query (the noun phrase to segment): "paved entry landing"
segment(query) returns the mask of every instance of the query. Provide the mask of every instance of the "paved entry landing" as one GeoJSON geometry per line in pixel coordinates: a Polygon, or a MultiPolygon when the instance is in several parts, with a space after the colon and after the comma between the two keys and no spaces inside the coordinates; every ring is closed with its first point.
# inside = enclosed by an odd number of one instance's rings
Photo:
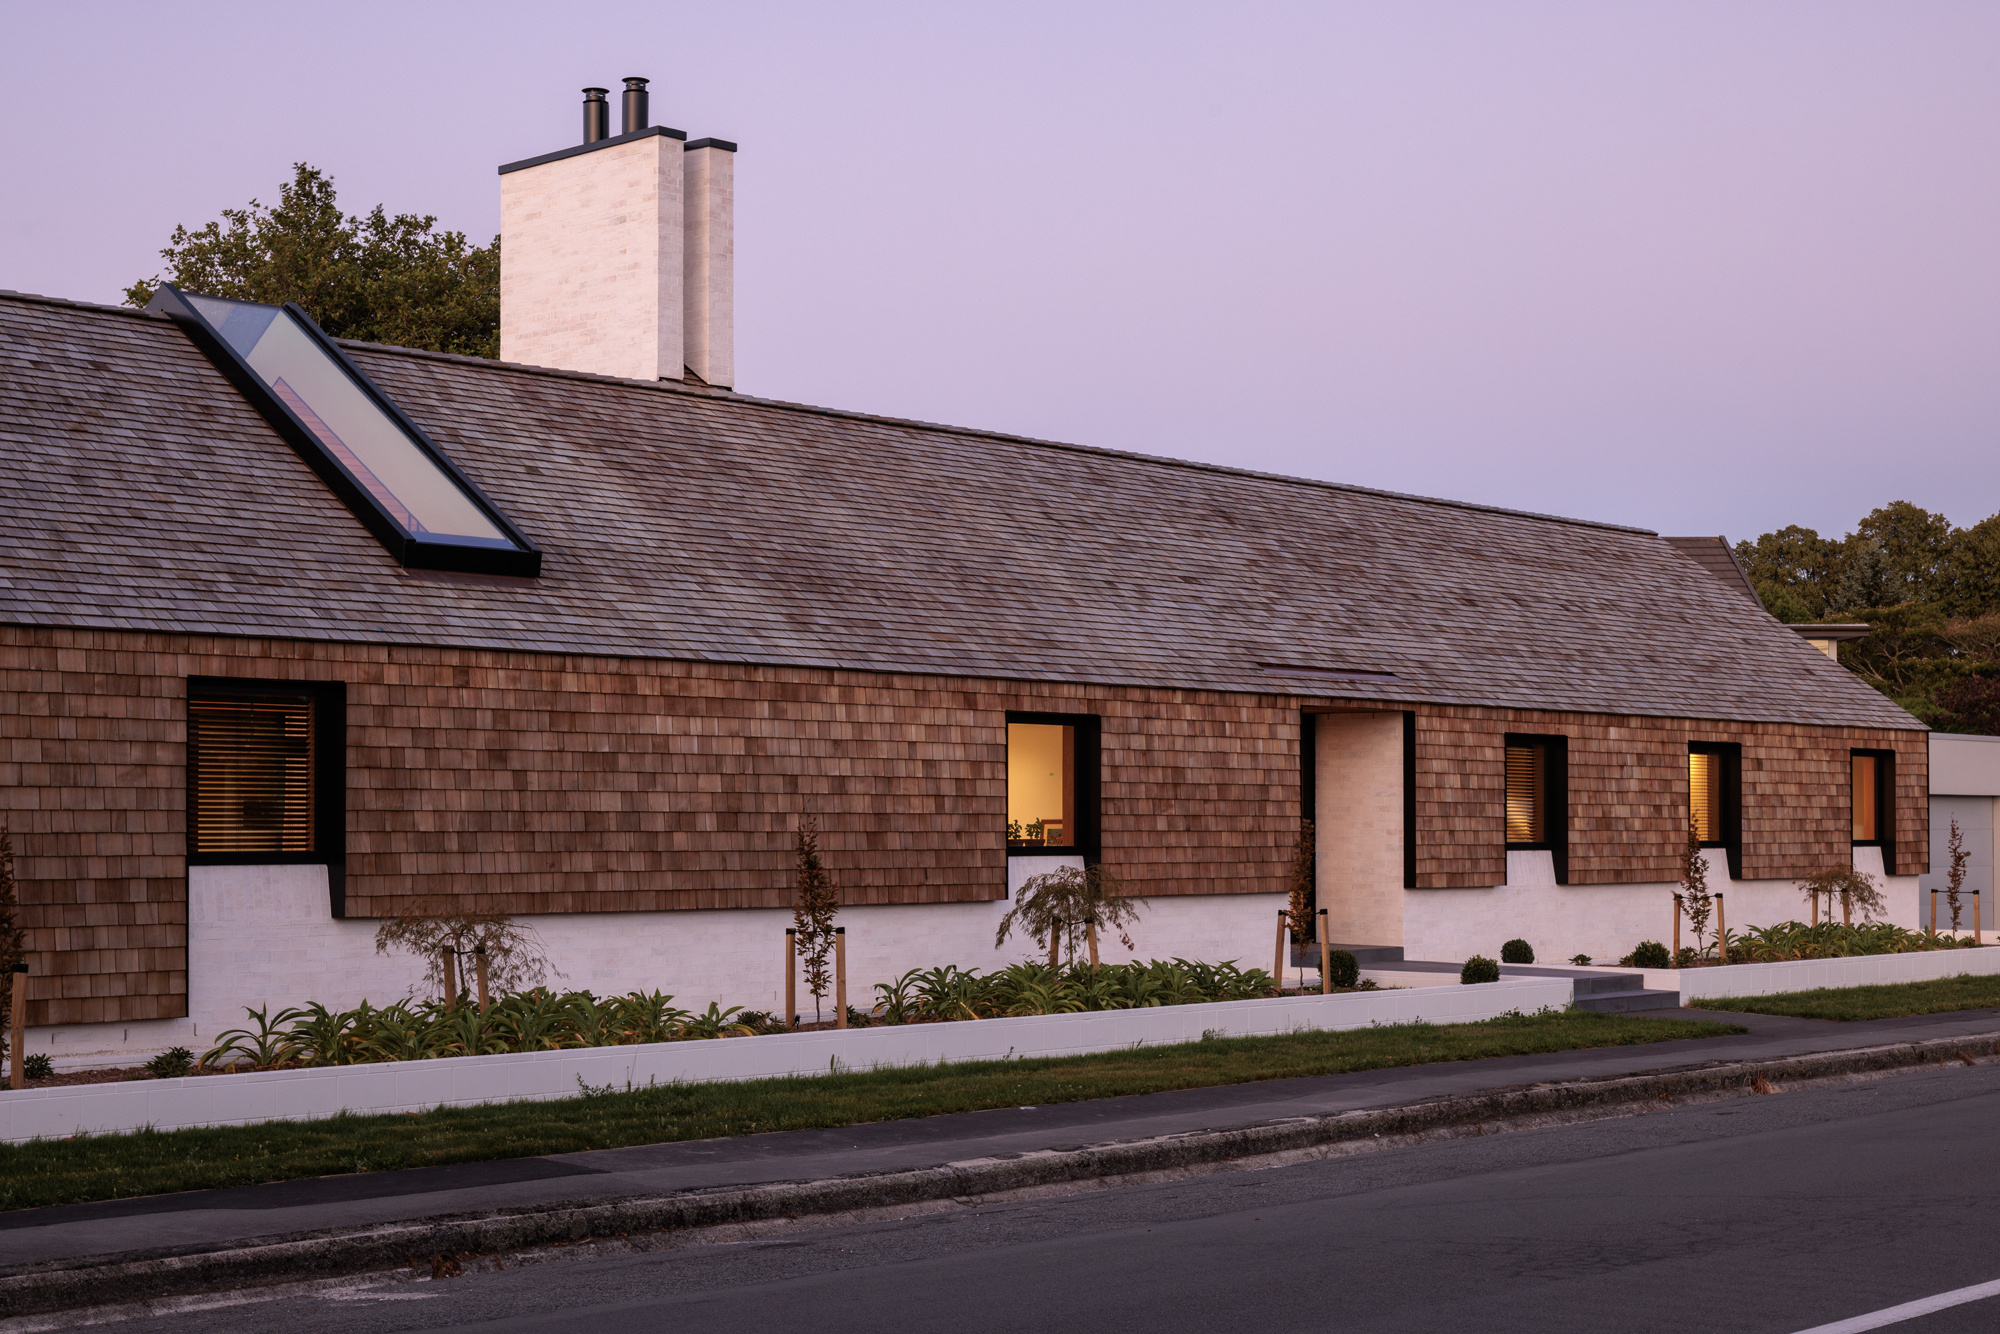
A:
{"type": "MultiPolygon", "coordinates": [[[[1681,1000],[1678,990],[1648,990],[1644,985],[1644,974],[1597,968],[1499,964],[1502,979],[1567,978],[1573,981],[1575,1006],[1580,1009],[1603,1012],[1623,1012],[1679,1008],[1681,1000]]],[[[1355,956],[1364,974],[1379,985],[1408,987],[1444,985],[1456,982],[1461,972],[1461,962],[1405,960],[1402,947],[1337,945],[1355,956]]],[[[1316,971],[1319,962],[1315,951],[1305,961],[1305,967],[1316,971]]]]}

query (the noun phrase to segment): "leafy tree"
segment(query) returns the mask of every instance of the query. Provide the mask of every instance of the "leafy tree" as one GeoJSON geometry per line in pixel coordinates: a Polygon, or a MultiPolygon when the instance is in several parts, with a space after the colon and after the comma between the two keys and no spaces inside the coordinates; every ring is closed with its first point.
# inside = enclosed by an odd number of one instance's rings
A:
{"type": "Polygon", "coordinates": [[[1984,735],[2000,735],[2000,676],[1979,674],[1966,676],[1936,691],[1932,698],[1933,707],[1925,718],[1935,730],[1984,735]]]}
{"type": "Polygon", "coordinates": [[[1848,544],[1865,543],[1879,564],[1887,595],[1868,598],[1867,605],[1895,605],[1929,596],[1946,564],[1953,544],[1954,528],[1945,515],[1928,512],[1910,502],[1898,500],[1872,511],[1859,522],[1848,544]]]}
{"type": "Polygon", "coordinates": [[[1841,542],[1820,537],[1816,530],[1792,524],[1751,541],[1739,541],[1734,552],[1769,607],[1772,597],[1764,592],[1766,586],[1789,591],[1802,614],[1793,618],[1800,621],[1816,620],[1827,612],[1830,588],[1838,574],[1843,547],[1841,542]]]}
{"type": "Polygon", "coordinates": [[[2000,513],[1954,534],[1941,572],[1933,587],[1933,599],[1945,614],[1956,617],[1977,617],[2000,611],[2000,513]]]}
{"type": "Polygon", "coordinates": [[[472,246],[462,232],[436,230],[436,217],[400,214],[390,218],[379,204],[365,217],[344,215],[338,206],[333,179],[305,163],[297,163],[292,181],[282,186],[275,208],[253,201],[194,231],[178,225],[161,255],[167,262],[166,274],[138,282],[125,291],[128,304],[145,307],[162,280],[200,294],[266,303],[298,302],[330,336],[487,357],[498,356],[499,298],[499,237],[486,247],[472,246]]]}

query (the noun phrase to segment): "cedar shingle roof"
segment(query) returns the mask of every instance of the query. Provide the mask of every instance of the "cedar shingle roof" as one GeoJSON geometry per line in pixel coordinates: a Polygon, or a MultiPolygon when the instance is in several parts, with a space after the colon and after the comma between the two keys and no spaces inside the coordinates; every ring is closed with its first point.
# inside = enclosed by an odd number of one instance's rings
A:
{"type": "Polygon", "coordinates": [[[1916,727],[1921,725],[1649,532],[745,398],[717,390],[622,381],[356,344],[348,350],[546,552],[543,576],[531,581],[402,570],[172,323],[132,311],[0,296],[0,622],[661,657],[1730,719],[1916,727]],[[1395,681],[1273,676],[1260,663],[1395,673],[1395,681]]]}

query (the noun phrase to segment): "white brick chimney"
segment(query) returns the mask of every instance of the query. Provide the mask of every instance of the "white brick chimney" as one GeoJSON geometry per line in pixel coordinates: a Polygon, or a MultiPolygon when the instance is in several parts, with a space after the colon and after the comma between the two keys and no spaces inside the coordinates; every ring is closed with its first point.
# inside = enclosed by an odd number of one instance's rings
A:
{"type": "Polygon", "coordinates": [[[627,78],[622,133],[610,137],[604,89],[585,89],[583,144],[502,167],[501,359],[509,361],[636,379],[684,379],[684,367],[710,385],[733,385],[733,145],[713,138],[688,144],[682,131],[647,124],[646,79],[627,78]]]}

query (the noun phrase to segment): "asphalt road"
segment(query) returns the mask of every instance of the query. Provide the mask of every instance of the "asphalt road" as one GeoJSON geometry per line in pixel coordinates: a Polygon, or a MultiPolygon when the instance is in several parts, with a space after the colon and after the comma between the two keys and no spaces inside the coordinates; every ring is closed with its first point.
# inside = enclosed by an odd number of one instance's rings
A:
{"type": "MultiPolygon", "coordinates": [[[[676,1245],[649,1252],[579,1255],[446,1279],[359,1280],[315,1292],[120,1322],[119,1331],[332,1331],[473,1330],[637,1334],[650,1331],[1017,1331],[1331,1330],[1352,1331],[1738,1331],[1789,1334],[2000,1277],[1995,1195],[2000,1170],[2000,1064],[1925,1070],[1857,1084],[1653,1111],[1613,1120],[1374,1152],[1299,1166],[1096,1191],[1060,1199],[970,1207],[895,1222],[811,1227],[760,1241],[676,1245]]],[[[1912,1334],[2000,1330],[2000,1296],[1888,1326],[1912,1334]]]]}

